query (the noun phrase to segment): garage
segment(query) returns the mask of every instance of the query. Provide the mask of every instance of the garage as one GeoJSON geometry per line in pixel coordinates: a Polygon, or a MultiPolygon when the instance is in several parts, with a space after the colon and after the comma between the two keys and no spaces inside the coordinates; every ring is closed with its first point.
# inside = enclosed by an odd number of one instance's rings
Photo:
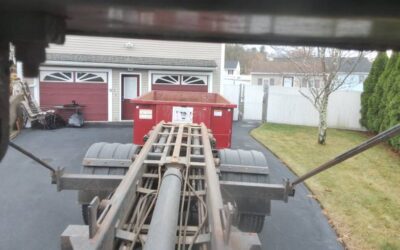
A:
{"type": "Polygon", "coordinates": [[[108,72],[84,70],[80,71],[76,71],[65,69],[61,70],[42,70],[40,73],[40,106],[44,109],[53,109],[54,106],[68,104],[72,103],[73,101],[84,106],[83,110],[84,117],[86,121],[108,121],[108,72]]]}
{"type": "MultiPolygon", "coordinates": [[[[67,47],[68,42],[63,46],[46,50],[46,62],[40,66],[40,77],[31,80],[30,85],[35,98],[43,109],[54,109],[54,106],[69,104],[73,101],[84,106],[83,111],[85,121],[131,121],[134,107],[130,100],[153,90],[187,91],[196,92],[219,92],[220,81],[219,59],[214,57],[220,55],[221,46],[212,44],[199,52],[198,46],[190,45],[185,56],[191,58],[181,58],[182,54],[175,51],[180,43],[174,46],[175,42],[171,42],[171,48],[167,50],[164,45],[165,57],[155,57],[154,50],[153,41],[144,43],[140,46],[135,47],[134,52],[121,50],[125,53],[115,51],[117,44],[115,40],[100,40],[96,42],[79,38],[67,47]],[[83,50],[82,47],[90,43],[101,47],[91,46],[83,50]],[[100,54],[108,50],[107,55],[100,54]]],[[[59,113],[68,113],[62,117],[67,118],[75,111],[63,111],[59,113]]]]}

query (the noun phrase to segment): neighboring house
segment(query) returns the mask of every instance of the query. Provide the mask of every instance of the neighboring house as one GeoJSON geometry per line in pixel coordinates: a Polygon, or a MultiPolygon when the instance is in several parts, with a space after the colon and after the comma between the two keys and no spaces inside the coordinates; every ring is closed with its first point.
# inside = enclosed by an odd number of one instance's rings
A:
{"type": "Polygon", "coordinates": [[[240,84],[249,85],[251,84],[251,76],[249,75],[232,75],[226,76],[226,74],[223,78],[222,82],[223,84],[227,84],[240,85],[240,84]]]}
{"type": "MultiPolygon", "coordinates": [[[[306,87],[311,86],[319,88],[322,83],[322,77],[318,76],[312,77],[312,79],[306,79],[304,70],[300,69],[298,65],[292,61],[295,59],[281,58],[274,58],[262,64],[256,65],[256,67],[252,69],[251,76],[251,81],[253,85],[260,85],[267,84],[271,86],[296,87],[306,87]]],[[[356,66],[353,71],[346,79],[342,89],[361,91],[363,90],[363,83],[369,73],[371,66],[371,62],[366,58],[361,58],[360,62],[356,66]]],[[[342,65],[337,75],[339,80],[343,79],[351,71],[352,67],[358,58],[348,58],[342,65]]],[[[309,73],[315,73],[314,71],[309,73]]]]}
{"type": "Polygon", "coordinates": [[[224,75],[227,76],[235,76],[240,75],[240,63],[239,61],[231,60],[227,60],[229,61],[225,61],[224,68],[224,75]]]}
{"type": "Polygon", "coordinates": [[[91,121],[109,121],[132,120],[134,105],[130,103],[130,100],[152,90],[196,91],[205,92],[219,92],[221,75],[224,58],[223,51],[223,44],[168,41],[116,38],[77,36],[67,36],[65,44],[61,46],[52,44],[46,51],[47,60],[40,68],[40,75],[38,79],[34,79],[34,93],[41,106],[48,107],[69,103],[73,100],[85,106],[83,110],[86,120],[91,121]]]}
{"type": "Polygon", "coordinates": [[[241,70],[239,61],[235,61],[229,60],[225,62],[224,67],[224,71],[222,83],[225,84],[231,84],[235,85],[242,84],[250,84],[251,82],[251,76],[249,75],[241,75],[240,72],[241,70]]]}

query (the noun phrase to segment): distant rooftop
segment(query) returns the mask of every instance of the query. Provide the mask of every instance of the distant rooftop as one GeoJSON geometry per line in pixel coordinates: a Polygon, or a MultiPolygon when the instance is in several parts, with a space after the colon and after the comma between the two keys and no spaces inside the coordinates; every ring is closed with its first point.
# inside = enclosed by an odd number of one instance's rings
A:
{"type": "Polygon", "coordinates": [[[239,61],[235,60],[228,60],[224,62],[226,63],[225,64],[224,68],[227,69],[236,69],[237,65],[238,65],[239,61]]]}
{"type": "MultiPolygon", "coordinates": [[[[298,65],[303,65],[308,64],[313,70],[313,72],[322,72],[322,66],[319,61],[319,58],[314,58],[305,60],[304,58],[274,58],[274,59],[261,63],[259,63],[252,68],[250,72],[267,73],[304,73],[305,69],[298,65]]],[[[354,68],[353,72],[358,72],[369,73],[371,66],[371,62],[367,58],[363,57],[354,68]]],[[[352,70],[358,59],[358,57],[349,57],[344,59],[340,68],[339,72],[349,72],[352,70]]],[[[327,64],[331,61],[328,57],[327,64]]]]}

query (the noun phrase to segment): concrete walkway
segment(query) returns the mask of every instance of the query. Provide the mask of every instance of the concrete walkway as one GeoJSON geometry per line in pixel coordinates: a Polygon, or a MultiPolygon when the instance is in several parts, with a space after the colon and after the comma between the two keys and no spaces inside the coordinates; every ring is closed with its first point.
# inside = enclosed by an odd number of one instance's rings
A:
{"type": "MultiPolygon", "coordinates": [[[[61,233],[70,224],[82,224],[81,211],[77,201],[77,193],[72,191],[57,192],[55,186],[50,184],[50,176],[48,171],[39,167],[32,161],[9,147],[6,157],[0,162],[0,249],[17,250],[23,249],[40,250],[46,250],[59,249],[59,241],[61,233]]],[[[307,250],[342,249],[341,245],[336,241],[336,235],[321,212],[318,203],[308,197],[309,192],[301,185],[297,190],[296,197],[287,203],[279,202],[273,202],[272,209],[272,216],[267,218],[264,230],[260,235],[263,243],[263,249],[302,249],[307,250]]],[[[80,129],[67,128],[49,131],[33,130],[25,130],[16,138],[15,142],[31,151],[54,166],[61,166],[66,168],[66,172],[79,173],[81,161],[87,149],[92,143],[101,141],[127,143],[132,142],[132,130],[131,125],[123,125],[102,127],[92,126],[80,129]]],[[[233,133],[233,148],[254,149],[262,151],[267,157],[271,171],[272,182],[276,183],[280,182],[282,178],[293,177],[288,169],[268,151],[249,136],[247,132],[257,125],[256,123],[235,123],[233,133]]]]}

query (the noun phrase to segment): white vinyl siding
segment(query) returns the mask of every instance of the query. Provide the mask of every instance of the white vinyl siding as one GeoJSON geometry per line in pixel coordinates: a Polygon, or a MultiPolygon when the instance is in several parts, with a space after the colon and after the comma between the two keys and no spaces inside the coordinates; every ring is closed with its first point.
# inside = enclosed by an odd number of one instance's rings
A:
{"type": "Polygon", "coordinates": [[[217,67],[213,72],[213,91],[219,93],[222,49],[223,45],[216,43],[186,42],[139,39],[116,38],[104,37],[79,36],[70,35],[66,37],[66,41],[64,45],[52,45],[45,51],[49,53],[81,54],[96,55],[126,56],[139,57],[174,58],[187,59],[215,60],[217,67]]]}

